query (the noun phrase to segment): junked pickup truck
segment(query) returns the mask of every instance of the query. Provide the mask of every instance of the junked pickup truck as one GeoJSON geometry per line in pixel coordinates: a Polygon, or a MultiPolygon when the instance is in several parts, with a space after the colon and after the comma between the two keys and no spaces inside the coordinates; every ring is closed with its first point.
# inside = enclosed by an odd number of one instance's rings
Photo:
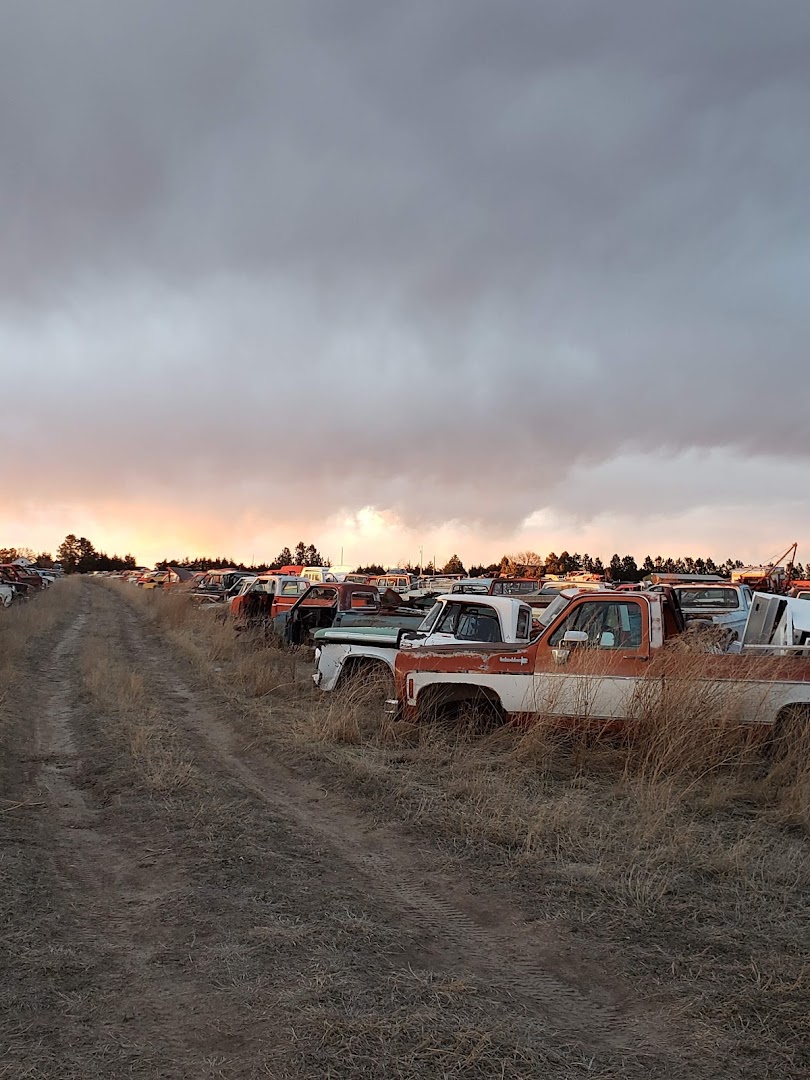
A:
{"type": "Polygon", "coordinates": [[[746,584],[722,582],[702,583],[674,583],[670,586],[678,598],[682,612],[687,623],[695,621],[705,621],[726,628],[735,639],[742,637],[746,624],[752,601],[752,591],[746,584]]]}
{"type": "Polygon", "coordinates": [[[316,630],[333,626],[361,625],[407,627],[415,629],[421,621],[424,613],[402,605],[402,597],[389,590],[382,592],[374,585],[343,582],[313,585],[287,610],[280,611],[272,620],[268,628],[273,637],[290,645],[308,644],[316,630]]]}
{"type": "Polygon", "coordinates": [[[302,577],[277,574],[263,574],[250,578],[245,578],[239,591],[230,601],[228,609],[239,625],[250,627],[264,624],[271,620],[282,611],[292,607],[296,602],[310,587],[310,582],[302,577]]]}
{"type": "Polygon", "coordinates": [[[322,629],[315,632],[316,658],[313,680],[322,690],[329,691],[355,680],[393,673],[397,650],[415,650],[437,646],[474,647],[483,644],[520,645],[527,644],[532,634],[532,608],[516,599],[452,593],[441,596],[415,631],[402,626],[382,627],[365,626],[322,629]]]}
{"type": "MultiPolygon", "coordinates": [[[[470,706],[485,711],[495,720],[530,724],[542,716],[602,730],[620,728],[639,714],[640,705],[663,693],[666,680],[657,661],[673,654],[664,647],[674,638],[683,639],[683,621],[676,601],[666,592],[604,592],[578,593],[546,609],[543,629],[529,644],[442,646],[397,651],[394,696],[386,702],[386,713],[412,721],[470,706]]],[[[810,722],[810,644],[794,654],[780,657],[722,653],[700,655],[699,681],[716,689],[719,699],[733,704],[735,723],[770,725],[788,718],[810,722]]]]}
{"type": "Polygon", "coordinates": [[[208,571],[197,583],[189,594],[192,600],[201,603],[221,603],[228,599],[239,590],[242,579],[250,575],[245,571],[229,568],[230,569],[214,570],[208,571]]]}

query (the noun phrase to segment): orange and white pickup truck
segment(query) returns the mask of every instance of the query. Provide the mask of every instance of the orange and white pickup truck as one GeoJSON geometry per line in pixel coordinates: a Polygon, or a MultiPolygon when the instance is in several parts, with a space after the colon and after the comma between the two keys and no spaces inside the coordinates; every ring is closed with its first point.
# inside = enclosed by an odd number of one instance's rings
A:
{"type": "MultiPolygon", "coordinates": [[[[386,702],[386,713],[412,721],[473,706],[507,722],[529,724],[542,716],[604,729],[619,728],[639,714],[640,701],[648,706],[668,678],[694,677],[711,686],[720,700],[733,704],[734,717],[742,723],[772,725],[784,717],[810,719],[810,634],[802,636],[799,644],[781,637],[777,656],[771,645],[742,645],[742,652],[702,652],[691,669],[689,656],[673,667],[661,662],[671,656],[674,639],[684,640],[684,622],[677,601],[670,593],[603,591],[562,594],[543,614],[543,628],[526,644],[457,644],[399,651],[394,664],[395,697],[386,702]]],[[[764,605],[782,599],[762,597],[760,606],[751,614],[766,626],[775,623],[776,614],[766,616],[764,605]]]]}

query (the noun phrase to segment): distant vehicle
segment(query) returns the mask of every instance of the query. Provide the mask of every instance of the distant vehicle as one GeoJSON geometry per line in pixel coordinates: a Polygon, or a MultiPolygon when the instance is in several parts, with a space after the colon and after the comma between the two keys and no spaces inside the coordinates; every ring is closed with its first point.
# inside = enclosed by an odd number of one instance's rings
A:
{"type": "Polygon", "coordinates": [[[310,587],[311,583],[302,577],[272,573],[243,579],[241,587],[237,593],[230,601],[230,612],[240,625],[247,627],[260,625],[268,623],[282,611],[291,607],[310,587]]]}
{"type": "Polygon", "coordinates": [[[337,580],[330,567],[318,566],[306,566],[301,569],[300,575],[311,583],[328,582],[333,582],[337,580]]]}
{"type": "Polygon", "coordinates": [[[197,582],[190,594],[193,600],[203,603],[219,603],[224,601],[230,590],[247,576],[251,576],[248,571],[241,571],[234,568],[214,570],[206,572],[197,582]]]}
{"type": "Polygon", "coordinates": [[[389,573],[389,574],[373,576],[369,581],[382,591],[389,589],[399,593],[405,593],[411,590],[413,580],[410,575],[406,573],[396,574],[389,573]]]}

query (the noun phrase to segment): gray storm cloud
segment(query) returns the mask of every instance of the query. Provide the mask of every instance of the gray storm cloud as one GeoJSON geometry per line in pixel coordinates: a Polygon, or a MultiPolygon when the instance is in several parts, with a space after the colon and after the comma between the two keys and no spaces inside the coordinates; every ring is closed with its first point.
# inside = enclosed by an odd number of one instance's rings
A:
{"type": "Polygon", "coordinates": [[[486,528],[516,523],[556,491],[570,470],[629,454],[725,449],[743,456],[810,457],[807,309],[810,74],[810,7],[741,0],[540,4],[470,0],[422,2],[108,4],[89,1],[13,6],[0,41],[0,213],[5,224],[0,260],[0,365],[37,374],[37,393],[20,395],[0,422],[2,450],[42,469],[42,498],[84,493],[88,474],[122,493],[142,491],[145,479],[172,493],[222,498],[223,508],[265,499],[317,520],[343,506],[393,506],[409,521],[471,520],[486,528]]]}

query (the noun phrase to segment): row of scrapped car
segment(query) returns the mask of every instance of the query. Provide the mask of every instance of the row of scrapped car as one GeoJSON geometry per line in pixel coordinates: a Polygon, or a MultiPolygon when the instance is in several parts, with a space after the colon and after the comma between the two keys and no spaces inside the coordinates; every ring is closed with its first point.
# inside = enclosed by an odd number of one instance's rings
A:
{"type": "MultiPolygon", "coordinates": [[[[745,626],[754,593],[744,581],[729,581],[717,575],[653,574],[642,583],[610,583],[591,573],[536,576],[504,576],[469,578],[458,575],[415,576],[401,569],[380,575],[339,573],[328,567],[286,566],[258,574],[233,567],[197,572],[176,566],[153,571],[128,571],[118,575],[145,589],[181,589],[200,608],[232,618],[237,630],[261,628],[269,639],[290,645],[313,644],[323,630],[357,628],[359,633],[388,629],[418,630],[425,616],[440,596],[485,596],[518,599],[532,611],[532,625],[536,628],[541,620],[540,613],[554,603],[562,593],[618,591],[667,590],[688,625],[712,624],[730,643],[739,639],[745,626]]],[[[483,613],[482,625],[494,626],[494,614],[488,623],[483,613]]]]}
{"type": "Polygon", "coordinates": [[[130,570],[109,575],[127,581],[139,588],[180,591],[202,610],[232,618],[236,629],[261,629],[270,640],[289,645],[312,644],[314,633],[320,628],[345,625],[394,626],[417,627],[436,596],[454,583],[458,578],[417,579],[403,573],[376,575],[337,572],[328,567],[298,566],[291,565],[262,573],[254,573],[233,567],[204,571],[191,571],[181,567],[167,567],[156,571],[130,570]]]}
{"type": "Polygon", "coordinates": [[[333,574],[326,568],[287,567],[257,575],[229,567],[175,582],[167,572],[153,587],[184,589],[192,602],[232,620],[236,629],[261,628],[270,640],[291,646],[314,645],[314,684],[325,692],[349,685],[381,698],[389,715],[411,721],[423,718],[480,715],[483,723],[530,724],[541,715],[604,732],[619,730],[637,716],[639,706],[662,700],[671,675],[689,679],[693,654],[699,654],[699,677],[739,724],[752,725],[774,746],[792,744],[795,725],[810,727],[810,598],[810,583],[769,572],[768,578],[728,580],[717,575],[653,574],[640,583],[610,583],[591,575],[471,578],[417,578],[398,571],[383,575],[333,574]]]}
{"type": "Polygon", "coordinates": [[[0,607],[7,608],[13,604],[27,601],[52,584],[57,578],[62,576],[61,568],[39,568],[30,560],[22,559],[0,565],[0,607]]]}
{"type": "MultiPolygon", "coordinates": [[[[748,586],[728,582],[718,576],[674,575],[654,575],[656,580],[636,584],[608,582],[593,574],[571,574],[566,576],[473,578],[456,580],[438,597],[427,616],[415,630],[402,626],[399,632],[388,630],[373,631],[370,627],[318,629],[314,635],[317,648],[314,682],[327,691],[374,670],[378,676],[392,677],[399,650],[474,649],[486,646],[521,647],[542,634],[551,621],[578,596],[591,596],[595,611],[607,610],[613,596],[643,591],[664,595],[673,615],[673,634],[688,628],[704,632],[700,641],[703,646],[728,648],[744,631],[753,596],[748,586]]],[[[504,672],[519,659],[503,658],[504,672]]],[[[619,627],[610,628],[614,641],[620,640],[619,627]]]]}

